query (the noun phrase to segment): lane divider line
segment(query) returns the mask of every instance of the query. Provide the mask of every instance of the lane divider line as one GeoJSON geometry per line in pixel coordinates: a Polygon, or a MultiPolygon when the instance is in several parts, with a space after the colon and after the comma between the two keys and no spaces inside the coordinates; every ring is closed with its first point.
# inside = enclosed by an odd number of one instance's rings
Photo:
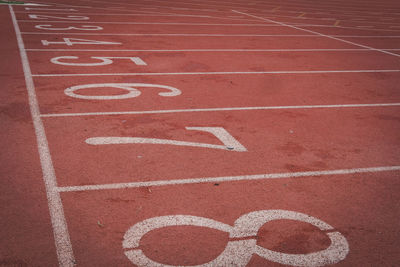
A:
{"type": "Polygon", "coordinates": [[[391,107],[400,106],[400,103],[383,103],[379,104],[353,104],[331,105],[319,105],[297,106],[281,106],[247,107],[238,107],[216,108],[208,108],[186,109],[164,110],[133,111],[107,112],[99,112],[77,113],[41,114],[41,117],[45,118],[56,117],[88,116],[97,116],[120,115],[133,115],[156,114],[175,113],[198,112],[207,112],[230,111],[238,111],[261,110],[270,110],[293,109],[300,109],[329,108],[351,108],[374,107],[391,107]]]}
{"type": "MultiPolygon", "coordinates": [[[[265,24],[267,23],[259,24],[244,24],[236,23],[238,24],[230,23],[195,23],[173,22],[112,22],[86,21],[83,23],[88,24],[109,24],[130,25],[190,25],[211,26],[264,26],[279,27],[279,25],[273,24],[265,24]]],[[[49,23],[70,23],[68,24],[75,23],[82,23],[82,21],[69,21],[65,20],[51,21],[45,20],[41,21],[33,19],[31,20],[18,20],[19,22],[34,23],[42,22],[49,23]]]]}
{"type": "Polygon", "coordinates": [[[50,33],[46,32],[23,32],[20,34],[31,35],[58,35],[62,34],[69,35],[97,35],[102,36],[102,35],[106,36],[110,35],[112,36],[116,35],[117,36],[121,35],[122,36],[202,36],[200,37],[209,36],[213,37],[216,36],[231,36],[236,37],[240,36],[249,37],[310,37],[319,38],[313,34],[301,35],[283,35],[275,34],[277,35],[265,34],[207,34],[197,33],[189,34],[185,33],[181,34],[182,33],[148,33],[78,33],[58,32],[54,32],[50,33]]]}
{"type": "Polygon", "coordinates": [[[392,171],[400,171],[400,166],[388,166],[384,167],[359,168],[349,169],[343,169],[320,171],[294,172],[286,173],[276,173],[268,174],[250,175],[215,177],[196,178],[188,179],[164,180],[141,182],[119,183],[95,185],[73,186],[57,187],[58,192],[71,192],[84,191],[103,190],[122,189],[131,188],[150,187],[159,186],[176,185],[193,184],[204,183],[227,182],[257,180],[279,179],[322,176],[337,175],[343,175],[365,173],[385,172],[392,171]]]}
{"type": "Polygon", "coordinates": [[[396,72],[400,72],[400,70],[328,70],[326,71],[258,71],[236,72],[184,72],[162,73],[85,73],[81,74],[77,73],[73,74],[68,73],[62,74],[33,74],[32,77],[69,77],[96,76],[141,76],[176,75],[221,75],[256,74],[316,74],[339,73],[381,73],[396,72]]]}
{"type": "MultiPolygon", "coordinates": [[[[26,35],[58,35],[62,34],[69,35],[81,35],[88,36],[86,35],[111,36],[199,36],[203,37],[206,36],[216,37],[222,36],[226,36],[241,37],[239,36],[248,37],[306,37],[323,38],[314,34],[227,34],[215,33],[217,34],[209,33],[96,33],[98,32],[90,33],[82,33],[74,32],[76,33],[62,32],[21,32],[21,34],[26,35]]],[[[383,36],[381,35],[377,36],[369,35],[371,36],[365,35],[330,35],[334,37],[353,38],[400,38],[400,35],[391,35],[383,36]]],[[[364,50],[369,50],[368,48],[364,50]]]]}
{"type": "MultiPolygon", "coordinates": [[[[100,52],[98,51],[107,52],[329,52],[336,51],[340,52],[341,51],[345,52],[352,51],[372,51],[368,49],[358,48],[346,48],[344,49],[149,49],[89,49],[25,49],[25,51],[42,52],[62,52],[60,51],[69,52],[100,52]]],[[[389,48],[384,50],[393,51],[399,51],[400,48],[389,48]]]]}
{"type": "Polygon", "coordinates": [[[57,190],[57,184],[56,177],[47,140],[43,123],[40,116],[39,105],[36,94],[29,63],[26,51],[25,52],[22,36],[12,6],[9,6],[10,13],[15,31],[22,63],[26,86],[28,94],[30,110],[35,131],[38,149],[43,176],[43,180],[45,185],[49,209],[53,231],[58,259],[60,266],[75,266],[75,259],[73,253],[67,225],[63,209],[62,201],[59,193],[57,190]]]}

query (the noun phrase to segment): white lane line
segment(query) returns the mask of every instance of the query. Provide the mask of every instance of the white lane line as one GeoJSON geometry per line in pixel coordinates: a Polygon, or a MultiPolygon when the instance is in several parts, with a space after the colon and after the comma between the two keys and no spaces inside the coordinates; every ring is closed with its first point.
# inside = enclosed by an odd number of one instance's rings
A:
{"type": "Polygon", "coordinates": [[[388,166],[386,167],[358,168],[350,169],[344,169],[320,171],[295,172],[252,175],[231,176],[219,177],[210,177],[186,179],[167,180],[142,182],[120,183],[79,186],[71,186],[59,187],[57,188],[58,192],[72,192],[81,191],[104,190],[134,188],[159,186],[176,185],[190,184],[205,183],[226,182],[240,181],[259,180],[278,179],[306,177],[326,176],[333,175],[345,175],[363,173],[385,172],[392,171],[400,171],[400,166],[388,166]]]}
{"type": "Polygon", "coordinates": [[[237,75],[241,74],[245,75],[254,74],[314,74],[337,73],[375,73],[396,72],[400,72],[400,70],[325,70],[319,71],[259,71],[237,72],[183,72],[161,73],[94,73],[78,74],[80,73],[72,74],[35,74],[31,76],[36,77],[80,77],[87,76],[85,77],[96,76],[145,76],[180,75],[237,75]]]}
{"type": "Polygon", "coordinates": [[[15,31],[22,63],[28,95],[31,114],[36,136],[43,175],[43,180],[45,185],[48,203],[54,236],[58,259],[60,266],[74,266],[75,261],[63,209],[62,203],[59,192],[57,190],[57,183],[54,169],[42,120],[41,121],[40,115],[39,106],[31,73],[31,71],[27,55],[24,49],[23,41],[17,21],[12,7],[10,4],[9,8],[15,31]]]}
{"type": "Polygon", "coordinates": [[[58,35],[62,34],[69,35],[96,35],[103,36],[101,35],[107,36],[111,35],[112,36],[165,36],[190,36],[213,37],[228,36],[241,37],[239,36],[248,37],[307,37],[322,38],[314,35],[282,35],[278,34],[274,35],[268,34],[205,34],[201,34],[170,33],[161,33],[163,34],[157,33],[80,33],[58,32],[50,32],[52,33],[44,32],[22,32],[22,34],[29,35],[58,35]]]}
{"type": "Polygon", "coordinates": [[[269,106],[247,107],[237,107],[215,108],[206,108],[186,109],[164,110],[131,111],[109,112],[98,112],[76,113],[69,113],[47,114],[41,114],[41,117],[47,118],[52,117],[62,117],[85,116],[98,116],[121,115],[133,115],[156,114],[176,113],[199,112],[207,112],[230,111],[238,111],[261,110],[275,110],[298,109],[313,109],[317,108],[321,109],[332,108],[351,108],[374,107],[383,107],[400,106],[400,103],[379,103],[377,104],[352,104],[330,105],[310,105],[288,106],[269,106]]]}
{"type": "Polygon", "coordinates": [[[350,44],[360,47],[376,51],[378,51],[385,54],[391,55],[396,57],[400,57],[400,55],[398,54],[393,53],[380,49],[375,48],[368,46],[363,45],[353,42],[349,41],[339,38],[317,32],[291,25],[265,18],[238,11],[234,10],[232,10],[233,12],[255,18],[268,22],[276,23],[277,25],[284,26],[295,29],[311,33],[324,37],[350,44]]]}
{"type": "MultiPolygon", "coordinates": [[[[175,14],[152,14],[138,13],[136,14],[132,13],[128,14],[116,13],[85,13],[83,12],[78,14],[82,15],[99,16],[144,16],[149,17],[153,16],[162,17],[192,17],[207,18],[211,18],[224,19],[222,18],[213,17],[206,15],[195,15],[175,14]]],[[[28,12],[16,12],[22,14],[36,13],[45,14],[49,14],[49,12],[39,12],[32,11],[28,12]]],[[[70,14],[72,13],[58,12],[52,12],[51,14],[70,14]]]]}
{"type": "Polygon", "coordinates": [[[32,6],[36,7],[38,6],[42,7],[43,6],[48,6],[46,5],[37,4],[31,3],[13,3],[11,0],[9,3],[5,2],[1,2],[0,5],[13,5],[28,6],[32,6]]]}
{"type": "Polygon", "coordinates": [[[104,22],[82,21],[63,21],[59,20],[59,21],[36,20],[35,20],[18,20],[19,22],[38,23],[65,23],[69,24],[74,23],[78,23],[83,24],[81,23],[89,24],[87,23],[94,24],[107,24],[130,25],[189,25],[194,26],[198,25],[203,26],[240,26],[247,27],[252,26],[275,27],[282,27],[282,26],[274,24],[246,24],[224,23],[197,23],[175,22],[104,22]]]}
{"type": "MultiPolygon", "coordinates": [[[[369,49],[357,48],[353,48],[349,49],[345,48],[343,49],[26,49],[26,51],[39,52],[59,52],[64,51],[72,52],[72,51],[76,52],[80,51],[87,52],[97,52],[101,51],[106,52],[323,52],[328,51],[326,52],[333,51],[372,51],[369,49]]],[[[399,51],[400,48],[396,49],[384,49],[391,51],[399,51]]]]}
{"type": "MultiPolygon", "coordinates": [[[[101,35],[108,36],[199,36],[204,37],[212,36],[210,37],[230,36],[239,37],[243,36],[244,37],[307,37],[322,38],[313,34],[226,34],[218,33],[214,34],[208,33],[87,33],[75,32],[76,33],[67,32],[21,32],[21,34],[26,35],[58,35],[62,34],[69,35],[94,35],[103,36],[101,35]]],[[[335,37],[352,38],[400,38],[400,35],[392,36],[376,36],[354,35],[330,35],[335,37]]]]}

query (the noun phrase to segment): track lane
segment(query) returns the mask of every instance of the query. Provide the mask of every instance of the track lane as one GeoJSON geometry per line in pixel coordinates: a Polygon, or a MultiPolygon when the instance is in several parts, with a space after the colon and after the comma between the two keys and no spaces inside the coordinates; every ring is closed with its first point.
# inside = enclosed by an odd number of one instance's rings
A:
{"type": "Polygon", "coordinates": [[[42,176],[35,137],[34,128],[31,119],[27,94],[24,81],[24,76],[13,27],[9,22],[11,20],[7,6],[0,6],[0,16],[3,22],[0,26],[0,35],[7,41],[3,41],[0,50],[3,62],[8,64],[0,64],[0,80],[1,84],[0,97],[1,101],[0,108],[0,145],[1,149],[0,158],[0,215],[2,219],[0,225],[0,266],[54,266],[58,264],[54,243],[52,229],[44,186],[42,182],[42,176]]]}
{"type": "MultiPolygon", "coordinates": [[[[116,172],[110,177],[113,181],[123,176],[126,172],[144,174],[145,179],[164,179],[166,173],[176,179],[180,179],[186,171],[201,175],[205,172],[226,173],[257,171],[264,174],[263,163],[267,160],[267,168],[273,170],[287,170],[292,171],[328,167],[336,168],[366,164],[389,164],[398,165],[398,144],[396,135],[398,126],[398,107],[360,107],[348,109],[334,108],[327,109],[271,111],[243,111],[232,113],[227,111],[219,112],[187,114],[102,116],[98,117],[44,118],[46,129],[51,139],[50,145],[55,154],[57,174],[61,174],[61,182],[79,184],[108,182],[107,171],[116,172]],[[183,147],[178,149],[165,149],[154,146],[148,149],[142,144],[143,150],[133,150],[124,145],[122,154],[110,148],[108,153],[102,152],[100,148],[90,152],[82,144],[82,140],[92,132],[101,133],[105,131],[111,134],[131,134],[130,130],[135,129],[136,133],[157,138],[167,138],[174,137],[188,141],[194,140],[217,144],[215,137],[206,134],[192,132],[189,136],[184,129],[186,122],[191,123],[212,122],[214,127],[216,122],[227,125],[230,133],[242,143],[244,138],[234,132],[240,132],[249,140],[250,148],[255,149],[254,158],[238,162],[232,158],[230,162],[238,163],[233,167],[221,157],[205,153],[198,154],[198,148],[193,148],[185,154],[178,155],[177,151],[184,151],[183,147]],[[151,152],[149,157],[155,161],[133,166],[130,157],[139,151],[145,154],[151,152]],[[171,163],[176,158],[185,168],[180,170],[176,163],[171,163]],[[262,148],[255,143],[267,140],[273,138],[272,142],[263,142],[262,148]],[[288,142],[295,135],[296,142],[301,140],[300,144],[288,142]],[[162,161],[160,171],[153,166],[162,161]],[[170,153],[170,158],[165,159],[165,150],[170,153]],[[144,170],[136,168],[140,165],[149,168],[144,170]],[[194,161],[203,154],[198,164],[194,161]],[[288,158],[292,161],[283,166],[288,158]],[[297,126],[295,131],[288,126],[297,126]],[[154,176],[151,172],[155,172],[159,177],[154,176]],[[276,157],[269,161],[271,155],[276,157]],[[306,134],[310,129],[315,131],[306,134]],[[255,119],[248,123],[249,118],[255,119]],[[106,172],[101,172],[102,167],[106,172]]],[[[384,229],[384,234],[389,243],[381,242],[380,233],[341,230],[351,244],[351,253],[341,265],[363,263],[390,264],[396,260],[396,246],[390,246],[391,238],[397,240],[393,230],[394,224],[389,209],[391,201],[396,200],[397,196],[387,193],[398,186],[397,172],[389,174],[366,174],[362,177],[384,177],[388,184],[380,183],[375,187],[376,178],[371,184],[364,180],[356,182],[352,178],[362,175],[346,175],[346,184],[325,182],[318,187],[314,178],[305,178],[300,180],[312,182],[290,191],[284,183],[284,192],[279,195],[275,195],[278,190],[266,195],[256,190],[248,194],[253,188],[244,183],[227,183],[235,193],[234,197],[226,191],[214,196],[211,192],[198,190],[202,185],[192,185],[185,187],[195,199],[201,200],[203,195],[207,205],[198,205],[202,210],[208,212],[216,205],[221,209],[216,217],[203,213],[198,215],[219,219],[231,224],[242,214],[255,210],[252,208],[269,209],[273,207],[264,204],[279,200],[279,197],[287,197],[276,205],[289,210],[295,209],[317,217],[337,227],[341,225],[365,229],[369,227],[384,229]],[[365,248],[361,239],[380,248],[385,247],[388,255],[385,259],[381,258],[377,249],[365,248]],[[249,199],[248,203],[236,203],[237,193],[243,191],[243,197],[249,199]],[[374,199],[378,196],[371,194],[373,188],[385,196],[377,201],[370,201],[369,196],[374,199]],[[364,219],[362,225],[355,225],[352,219],[355,214],[364,219]],[[343,213],[342,203],[350,204],[351,213],[343,213]],[[329,197],[329,207],[320,204],[323,197],[329,197]],[[384,224],[376,219],[374,215],[383,217],[384,224]],[[368,209],[368,216],[364,208],[372,205],[375,209],[368,209]],[[316,201],[317,205],[310,205],[309,199],[316,201]],[[259,199],[264,205],[253,205],[259,199]],[[311,193],[305,196],[303,187],[311,193]],[[287,208],[282,203],[291,204],[287,208]],[[296,202],[287,201],[296,198],[296,202]],[[236,204],[233,209],[229,204],[236,204]],[[338,194],[332,188],[339,190],[338,194]],[[299,190],[302,195],[296,195],[299,190]],[[341,201],[337,202],[339,196],[341,201]],[[330,194],[325,193],[330,190],[330,194]]],[[[67,209],[67,216],[72,225],[72,240],[78,256],[78,263],[84,265],[120,264],[125,265],[130,264],[121,249],[121,238],[129,226],[143,219],[166,214],[169,201],[161,195],[156,196],[154,204],[160,199],[161,203],[146,210],[146,215],[137,219],[137,209],[135,214],[130,213],[129,207],[120,203],[132,203],[139,204],[138,211],[142,209],[140,195],[133,201],[120,198],[104,200],[102,192],[95,192],[90,196],[101,193],[102,197],[93,199],[99,203],[94,203],[86,197],[90,193],[62,193],[67,209]],[[85,204],[77,206],[76,202],[80,197],[85,200],[85,204]],[[111,209],[107,201],[119,203],[111,209]],[[73,196],[75,202],[72,206],[68,196],[73,196]]],[[[343,74],[343,80],[329,80],[331,74],[317,75],[314,82],[319,83],[322,78],[327,80],[328,87],[317,93],[319,87],[304,80],[298,84],[299,92],[304,92],[312,101],[325,102],[337,102],[343,104],[343,99],[353,103],[364,101],[376,103],[376,100],[391,101],[398,98],[392,73],[378,73],[358,76],[343,74]],[[341,86],[344,81],[348,82],[345,87],[341,86]],[[340,89],[335,90],[335,81],[340,89]],[[357,82],[366,77],[369,77],[358,84],[357,82]]],[[[162,238],[150,234],[144,238],[146,253],[158,261],[174,264],[203,263],[215,256],[215,252],[224,247],[219,236],[209,235],[204,230],[192,232],[195,238],[183,240],[193,251],[186,254],[174,244],[179,242],[176,237],[188,233],[184,231],[168,233],[162,238]],[[173,251],[160,247],[154,249],[154,245],[167,237],[172,243],[173,251]],[[206,241],[202,243],[203,250],[197,254],[198,247],[194,241],[198,235],[207,236],[206,241]],[[206,246],[209,241],[217,246],[211,247],[206,246]]],[[[63,95],[64,85],[71,84],[72,79],[35,77],[35,83],[38,87],[41,111],[79,110],[104,108],[112,110],[116,104],[74,99],[75,105],[63,95]]],[[[206,76],[189,81],[186,77],[174,76],[170,77],[152,76],[134,77],[110,77],[106,78],[92,77],[73,78],[73,82],[86,83],[90,81],[134,81],[155,82],[164,81],[181,85],[197,82],[192,88],[206,88],[210,81],[218,88],[225,84],[229,90],[235,80],[237,93],[254,89],[246,85],[239,87],[246,76],[239,77],[222,75],[212,77],[206,76]]],[[[256,95],[242,99],[224,95],[224,89],[219,92],[222,100],[215,98],[215,91],[210,91],[199,102],[209,105],[232,103],[279,103],[304,102],[304,96],[292,92],[298,83],[297,74],[291,81],[277,86],[284,89],[284,95],[271,91],[271,98],[265,98],[265,93],[259,91],[256,95]]],[[[153,106],[174,108],[178,105],[191,108],[197,104],[194,100],[200,92],[190,89],[191,99],[187,97],[169,101],[154,100],[154,96],[159,91],[151,90],[143,92],[139,101],[128,101],[117,107],[127,109],[153,106]]],[[[290,252],[306,252],[326,246],[327,242],[318,233],[304,246],[298,243],[288,247],[290,252]]],[[[173,195],[172,200],[174,206],[170,213],[175,215],[177,211],[191,212],[198,202],[192,199],[189,209],[176,204],[185,202],[182,198],[185,194],[176,194],[176,187],[166,187],[162,189],[173,195]]],[[[285,248],[281,243],[288,239],[281,236],[275,239],[276,243],[263,243],[266,238],[260,233],[260,241],[262,245],[270,245],[278,251],[285,248]]],[[[198,7],[219,7],[223,10],[229,9],[228,2],[216,5],[215,1],[194,5],[198,7]]],[[[258,90],[263,89],[260,84],[271,81],[271,77],[264,75],[251,81],[258,90]]],[[[397,63],[377,56],[375,64],[380,66],[397,67],[397,63]]],[[[354,34],[365,30],[344,29],[337,27],[322,27],[332,32],[341,31],[354,34]]],[[[188,67],[201,69],[206,67],[201,60],[194,59],[189,53],[184,55],[197,63],[188,67]]],[[[265,260],[254,255],[250,264],[256,266],[266,264],[265,260]]],[[[45,64],[32,53],[29,57],[34,64],[45,64]]],[[[254,65],[237,64],[247,68],[261,68],[261,61],[254,65]]],[[[294,237],[299,240],[298,231],[302,234],[311,229],[299,227],[294,237]]],[[[120,196],[128,191],[136,193],[136,188],[122,191],[104,191],[115,192],[120,196]]],[[[187,61],[178,61],[170,65],[179,67],[183,65],[187,67],[187,61]]],[[[140,187],[139,191],[150,195],[153,189],[140,187]]],[[[193,3],[183,3],[177,0],[177,5],[193,6],[193,3]]],[[[89,3],[108,3],[104,1],[78,1],[89,3]]],[[[253,183],[264,189],[264,182],[253,183]]],[[[284,230],[294,229],[283,223],[284,230]]],[[[189,25],[197,28],[211,25],[189,25]]],[[[377,34],[376,30],[370,28],[369,33],[377,34]]],[[[239,43],[239,47],[246,46],[250,43],[239,43]]],[[[144,155],[139,155],[135,161],[142,159],[144,155]]],[[[165,40],[161,39],[153,39],[158,43],[165,40]]],[[[234,62],[242,61],[239,55],[234,62]]],[[[357,63],[365,63],[361,59],[357,59],[357,63]]],[[[262,6],[253,5],[254,9],[258,9],[262,6]]],[[[277,60],[283,67],[288,65],[277,60]]],[[[221,151],[219,152],[240,153],[233,151],[221,151]]],[[[131,42],[133,38],[122,39],[131,42]]],[[[220,186],[207,184],[214,188],[220,186]]],[[[167,66],[160,64],[160,69],[167,66]]],[[[160,1],[150,1],[154,4],[160,1]]],[[[254,25],[245,27],[259,27],[254,25]]],[[[151,4],[143,1],[142,4],[151,4]]],[[[28,40],[27,45],[32,45],[28,40]]]]}
{"type": "Polygon", "coordinates": [[[98,184],[208,177],[229,176],[298,171],[345,169],[357,167],[396,166],[400,163],[398,159],[399,149],[396,145],[399,127],[398,117],[394,115],[400,107],[374,107],[376,108],[295,110],[223,112],[140,115],[129,115],[88,117],[45,118],[45,125],[57,175],[60,186],[98,184]],[[240,152],[217,149],[156,144],[120,144],[98,145],[88,144],[86,139],[98,137],[136,137],[166,139],[219,145],[223,144],[214,135],[197,130],[185,130],[185,127],[222,127],[241,144],[246,148],[248,152],[240,152]]]}
{"type": "MultiPolygon", "coordinates": [[[[350,247],[350,251],[345,260],[334,266],[342,266],[370,264],[384,266],[397,261],[399,236],[396,230],[398,211],[391,209],[396,196],[387,193],[390,188],[399,188],[398,172],[388,173],[332,176],[325,179],[303,178],[298,180],[260,181],[221,183],[217,186],[213,183],[166,187],[67,193],[62,193],[67,217],[71,223],[71,237],[75,246],[77,261],[82,265],[112,265],[131,266],[130,261],[122,254],[122,237],[128,229],[136,223],[153,217],[179,214],[206,217],[232,226],[236,219],[246,213],[259,210],[280,209],[300,212],[313,216],[326,222],[345,235],[350,247]],[[386,256],[381,257],[383,249],[386,256]]],[[[161,228],[148,233],[141,240],[140,247],[148,257],[160,263],[183,265],[202,264],[212,260],[220,254],[229,240],[227,233],[203,227],[184,226],[161,228]]],[[[284,220],[268,222],[257,232],[257,244],[271,250],[289,253],[307,253],[325,249],[329,243],[326,234],[306,223],[284,220]]],[[[253,254],[248,266],[282,266],[253,254]]]]}
{"type": "MultiPolygon", "coordinates": [[[[58,76],[75,74],[80,75],[96,73],[99,77],[103,74],[124,73],[174,73],[197,72],[230,72],[263,71],[309,71],[350,70],[359,70],[361,65],[365,69],[375,70],[400,69],[400,63],[395,57],[374,51],[364,50],[358,51],[354,48],[349,51],[343,48],[328,50],[332,48],[322,48],[322,50],[305,48],[284,48],[280,49],[272,48],[264,52],[239,51],[233,52],[226,51],[214,52],[206,47],[202,53],[200,48],[198,52],[174,51],[168,52],[154,51],[144,52],[140,51],[122,52],[106,51],[92,52],[88,51],[80,52],[30,52],[29,56],[35,71],[32,75],[39,76],[53,75],[58,76]],[[86,66],[78,66],[82,64],[102,64],[103,60],[95,57],[111,57],[112,63],[106,65],[86,66]],[[136,63],[128,58],[139,58],[142,62],[136,63]]],[[[303,46],[307,38],[312,44],[316,39],[307,37],[298,43],[303,46]]],[[[240,37],[227,37],[226,39],[236,38],[238,44],[240,37]]],[[[157,37],[148,37],[151,41],[157,37]]],[[[189,37],[180,37],[184,39],[192,39],[189,37]]],[[[282,40],[287,38],[281,37],[277,40],[282,40]]],[[[168,37],[162,37],[165,41],[168,37]]],[[[301,38],[296,36],[296,40],[301,38]]],[[[213,41],[212,37],[208,39],[213,41]]],[[[231,49],[226,47],[222,49],[231,49]]],[[[142,39],[147,37],[140,37],[142,39]]]]}

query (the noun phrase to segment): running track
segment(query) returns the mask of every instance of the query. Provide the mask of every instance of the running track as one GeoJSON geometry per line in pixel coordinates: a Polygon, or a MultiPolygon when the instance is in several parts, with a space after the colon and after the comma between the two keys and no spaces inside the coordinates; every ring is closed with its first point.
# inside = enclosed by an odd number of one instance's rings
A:
{"type": "Polygon", "coordinates": [[[1,227],[0,266],[266,266],[397,266],[400,259],[400,192],[400,5],[395,1],[323,1],[291,0],[287,1],[191,0],[158,1],[44,0],[24,5],[0,5],[1,69],[1,188],[1,227]]]}

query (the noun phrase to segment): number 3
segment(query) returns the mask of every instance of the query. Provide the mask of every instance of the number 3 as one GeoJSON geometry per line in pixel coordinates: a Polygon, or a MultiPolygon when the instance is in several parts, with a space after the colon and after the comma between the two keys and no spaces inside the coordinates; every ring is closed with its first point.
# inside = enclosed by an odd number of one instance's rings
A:
{"type": "Polygon", "coordinates": [[[76,27],[70,26],[66,28],[55,28],[51,27],[54,25],[49,24],[51,25],[35,25],[35,28],[45,30],[102,30],[104,29],[100,26],[84,25],[79,26],[81,27],[76,27]]]}

